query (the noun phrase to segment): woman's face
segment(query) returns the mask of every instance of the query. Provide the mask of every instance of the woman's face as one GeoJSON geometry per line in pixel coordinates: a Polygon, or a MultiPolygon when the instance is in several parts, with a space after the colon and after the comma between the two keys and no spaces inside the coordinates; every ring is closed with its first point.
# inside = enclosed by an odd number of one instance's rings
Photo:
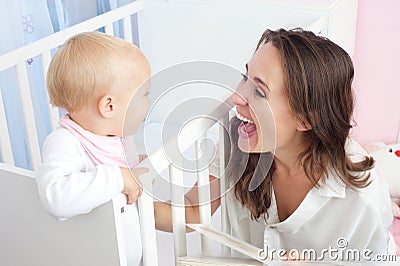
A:
{"type": "Polygon", "coordinates": [[[284,80],[284,74],[278,49],[269,43],[260,46],[246,66],[247,71],[242,80],[238,85],[236,93],[231,96],[231,101],[236,106],[237,112],[237,116],[242,122],[238,129],[239,136],[238,143],[240,149],[245,152],[273,152],[278,149],[288,146],[295,137],[299,124],[290,110],[287,96],[285,95],[284,80]]]}

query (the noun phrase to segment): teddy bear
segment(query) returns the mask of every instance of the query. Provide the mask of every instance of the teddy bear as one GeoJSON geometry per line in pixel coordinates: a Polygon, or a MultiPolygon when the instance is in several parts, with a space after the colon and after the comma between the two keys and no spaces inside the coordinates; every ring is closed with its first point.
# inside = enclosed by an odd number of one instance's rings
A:
{"type": "Polygon", "coordinates": [[[387,182],[389,186],[390,195],[392,200],[392,210],[394,218],[393,223],[390,230],[394,238],[396,245],[396,255],[399,256],[400,254],[400,206],[399,208],[400,200],[400,143],[391,144],[387,145],[382,142],[377,142],[375,143],[368,144],[365,148],[369,155],[373,157],[375,161],[375,166],[377,170],[380,174],[387,182]]]}

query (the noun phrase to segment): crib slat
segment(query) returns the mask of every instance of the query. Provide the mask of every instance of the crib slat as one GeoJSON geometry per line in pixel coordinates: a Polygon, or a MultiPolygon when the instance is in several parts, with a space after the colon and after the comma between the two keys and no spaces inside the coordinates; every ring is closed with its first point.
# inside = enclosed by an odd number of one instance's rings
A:
{"type": "Polygon", "coordinates": [[[118,266],[127,266],[127,252],[124,239],[124,223],[122,219],[121,213],[121,209],[126,203],[126,197],[121,192],[114,197],[112,201],[113,205],[115,228],[117,238],[118,248],[120,263],[118,266]]]}
{"type": "Polygon", "coordinates": [[[2,95],[0,89],[0,153],[2,157],[3,162],[9,165],[13,165],[14,166],[13,154],[9,135],[4,105],[2,95]]]}
{"type": "Polygon", "coordinates": [[[123,18],[123,25],[124,35],[124,39],[131,43],[133,42],[132,35],[131,18],[130,16],[123,18]]]}
{"type": "Polygon", "coordinates": [[[24,118],[29,151],[30,153],[30,157],[33,170],[36,170],[40,164],[41,160],[41,155],[39,146],[35,120],[28,79],[27,71],[25,61],[16,65],[16,69],[19,88],[19,94],[23,112],[24,118]]]}
{"type": "Polygon", "coordinates": [[[82,32],[97,30],[105,25],[113,22],[119,20],[119,18],[128,16],[138,12],[143,9],[143,1],[138,0],[125,5],[103,14],[92,18],[61,31],[49,36],[17,49],[9,53],[0,56],[0,72],[14,66],[16,62],[21,62],[41,54],[45,51],[55,48],[64,43],[67,39],[76,34],[82,32]]]}
{"type": "Polygon", "coordinates": [[[155,226],[154,211],[153,198],[152,179],[148,178],[149,179],[140,179],[143,187],[143,193],[138,201],[141,235],[142,239],[143,257],[143,266],[153,266],[158,265],[157,248],[156,235],[155,226]]]}
{"type": "Polygon", "coordinates": [[[110,35],[114,36],[114,32],[113,23],[109,23],[111,24],[106,24],[105,27],[105,33],[110,35]]]}
{"type": "MultiPolygon", "coordinates": [[[[226,178],[225,171],[227,165],[226,156],[228,152],[229,142],[230,142],[228,133],[226,131],[229,127],[229,116],[227,115],[220,121],[222,122],[219,127],[219,147],[220,169],[220,181],[221,203],[221,223],[222,231],[227,234],[231,234],[231,230],[227,210],[227,205],[226,203],[227,199],[226,195],[227,187],[227,182],[226,178]]],[[[222,245],[222,252],[224,256],[231,256],[231,250],[227,245],[222,245]]]]}
{"type": "MultiPolygon", "coordinates": [[[[47,89],[45,89],[47,101],[48,103],[48,108],[51,126],[52,130],[54,130],[58,125],[59,117],[59,113],[58,108],[51,105],[47,89]]],[[[41,57],[42,67],[44,75],[44,79],[46,82],[46,78],[48,69],[51,59],[51,57],[50,50],[43,53],[42,53],[41,57]]]]}
{"type": "MultiPolygon", "coordinates": [[[[200,224],[211,225],[211,213],[210,194],[209,175],[209,171],[208,167],[202,170],[200,168],[207,164],[207,152],[206,147],[201,147],[201,142],[206,139],[207,135],[205,132],[195,143],[196,151],[197,166],[198,190],[199,200],[200,224]]],[[[201,234],[201,251],[203,256],[211,255],[211,249],[212,241],[208,238],[201,234]]]]}
{"type": "Polygon", "coordinates": [[[169,166],[170,185],[171,193],[172,215],[173,230],[174,238],[175,259],[175,263],[177,266],[177,257],[187,256],[186,241],[186,226],[184,202],[184,192],[183,175],[182,171],[173,165],[169,166]]]}

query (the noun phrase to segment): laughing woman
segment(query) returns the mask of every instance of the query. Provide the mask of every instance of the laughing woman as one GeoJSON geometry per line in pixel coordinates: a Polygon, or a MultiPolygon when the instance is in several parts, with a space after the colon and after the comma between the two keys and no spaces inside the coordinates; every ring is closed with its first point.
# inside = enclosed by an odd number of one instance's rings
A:
{"type": "MultiPolygon", "coordinates": [[[[228,214],[233,234],[246,241],[267,249],[270,255],[272,250],[295,250],[299,252],[312,248],[320,258],[324,251],[330,249],[356,249],[369,255],[388,254],[389,228],[392,222],[391,205],[387,186],[374,170],[374,162],[357,143],[349,138],[349,132],[352,127],[352,117],[354,102],[352,90],[353,64],[348,54],[333,42],[309,32],[299,29],[289,31],[283,30],[273,31],[267,30],[262,36],[253,57],[246,65],[247,71],[231,99],[237,110],[237,118],[231,125],[233,134],[232,155],[228,168],[228,176],[233,188],[228,195],[228,214]]],[[[187,207],[187,222],[198,222],[198,210],[193,207],[187,207]]],[[[159,228],[165,228],[165,220],[160,215],[166,215],[156,207],[156,222],[159,228]]],[[[195,202],[190,192],[186,195],[189,202],[195,202]]],[[[220,202],[215,201],[212,206],[213,212],[220,202]]]]}

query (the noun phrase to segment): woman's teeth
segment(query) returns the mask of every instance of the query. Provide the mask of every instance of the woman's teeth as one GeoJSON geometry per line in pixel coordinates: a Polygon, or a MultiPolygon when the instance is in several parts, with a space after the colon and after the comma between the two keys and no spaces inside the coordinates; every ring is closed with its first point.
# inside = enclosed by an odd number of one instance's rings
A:
{"type": "Polygon", "coordinates": [[[238,119],[243,121],[247,123],[253,124],[254,122],[245,117],[240,114],[241,113],[236,112],[236,116],[238,119]]]}

